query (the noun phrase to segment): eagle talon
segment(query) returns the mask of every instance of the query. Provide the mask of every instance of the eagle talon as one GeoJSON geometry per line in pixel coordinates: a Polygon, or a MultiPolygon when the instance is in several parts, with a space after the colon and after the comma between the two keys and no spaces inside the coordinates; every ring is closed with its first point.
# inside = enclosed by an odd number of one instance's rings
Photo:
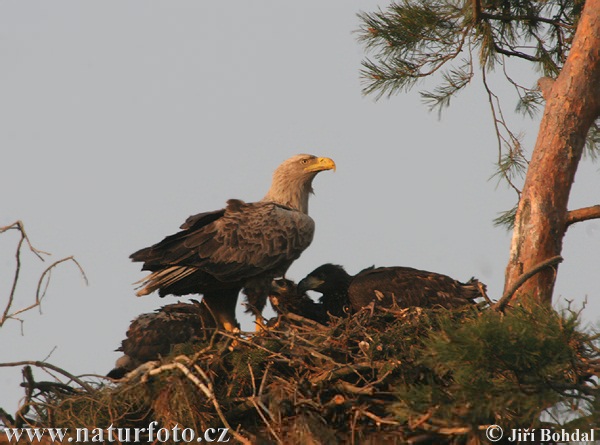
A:
{"type": "Polygon", "coordinates": [[[257,316],[255,322],[255,331],[257,334],[265,331],[270,330],[269,329],[265,322],[263,317],[262,316],[257,316]]]}

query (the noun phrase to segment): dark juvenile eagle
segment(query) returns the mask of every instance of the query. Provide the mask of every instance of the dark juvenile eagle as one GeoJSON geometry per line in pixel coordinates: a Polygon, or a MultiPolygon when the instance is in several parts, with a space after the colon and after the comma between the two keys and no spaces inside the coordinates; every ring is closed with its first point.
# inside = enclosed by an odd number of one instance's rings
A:
{"type": "Polygon", "coordinates": [[[208,339],[216,326],[210,311],[204,303],[192,299],[191,303],[177,303],[164,306],[152,313],[142,314],[133,320],[120,347],[116,350],[125,354],[117,360],[115,367],[107,376],[118,380],[128,372],[148,361],[156,360],[160,357],[168,355],[174,345],[185,343],[195,340],[208,339]]]}
{"type": "Polygon", "coordinates": [[[308,215],[308,203],[314,177],[321,171],[335,169],[335,163],[332,159],[301,154],[284,161],[274,172],[271,188],[261,201],[248,203],[238,200],[228,200],[226,208],[190,216],[181,227],[181,231],[150,247],[142,249],[130,256],[133,261],[143,262],[143,269],[152,272],[142,280],[142,288],[136,295],[141,296],[158,290],[161,297],[167,295],[203,294],[204,300],[216,317],[218,325],[232,331],[237,325],[235,310],[238,294],[243,288],[251,309],[259,319],[266,302],[271,282],[276,277],[283,276],[289,267],[311,243],[314,233],[314,221],[308,215]]]}
{"type": "Polygon", "coordinates": [[[345,305],[349,306],[350,310],[357,311],[373,302],[376,306],[391,307],[395,305],[400,308],[415,307],[432,307],[439,306],[450,309],[474,303],[475,299],[485,296],[485,286],[474,278],[463,284],[445,275],[406,267],[390,267],[368,268],[353,276],[349,275],[341,265],[325,264],[314,270],[297,285],[300,293],[312,290],[322,293],[321,302],[330,313],[337,316],[343,315],[345,305]]]}
{"type": "Polygon", "coordinates": [[[281,278],[273,280],[269,295],[269,299],[275,312],[281,315],[292,313],[317,322],[324,324],[328,321],[328,316],[324,309],[322,304],[314,302],[310,297],[303,293],[299,292],[296,283],[288,279],[281,278]]]}

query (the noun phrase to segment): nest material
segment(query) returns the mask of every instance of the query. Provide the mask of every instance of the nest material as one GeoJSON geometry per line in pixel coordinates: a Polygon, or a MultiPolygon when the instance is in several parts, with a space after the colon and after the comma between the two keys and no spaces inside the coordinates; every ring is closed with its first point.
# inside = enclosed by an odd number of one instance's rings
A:
{"type": "Polygon", "coordinates": [[[158,362],[151,362],[130,375],[125,382],[76,393],[41,393],[29,403],[36,404],[41,425],[72,428],[145,427],[154,419],[167,429],[175,425],[200,431],[210,428],[226,427],[237,442],[251,444],[296,443],[312,444],[353,443],[478,443],[486,426],[497,422],[503,426],[536,424],[542,411],[566,401],[574,401],[593,418],[592,405],[598,406],[598,389],[591,383],[598,374],[598,352],[596,339],[577,331],[576,318],[566,319],[550,311],[534,313],[523,310],[506,315],[469,308],[459,311],[411,308],[402,310],[364,310],[350,317],[334,319],[326,326],[292,314],[282,317],[270,331],[246,338],[218,332],[210,341],[176,346],[171,355],[158,362]],[[474,368],[478,374],[471,384],[464,376],[474,368]],[[476,398],[477,385],[491,385],[476,398]],[[493,366],[483,366],[492,356],[498,359],[493,366]],[[554,357],[543,356],[549,349],[554,357]]]}

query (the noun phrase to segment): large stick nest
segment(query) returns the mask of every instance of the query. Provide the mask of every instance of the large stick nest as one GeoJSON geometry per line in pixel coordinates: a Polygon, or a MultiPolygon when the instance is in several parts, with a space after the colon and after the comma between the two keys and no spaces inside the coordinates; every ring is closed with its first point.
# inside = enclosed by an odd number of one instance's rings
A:
{"type": "Polygon", "coordinates": [[[259,444],[292,443],[314,444],[341,443],[478,443],[488,425],[496,423],[506,427],[541,425],[540,414],[546,410],[557,410],[574,403],[581,414],[578,425],[589,425],[598,415],[598,389],[594,380],[599,374],[600,354],[595,336],[578,331],[577,313],[565,316],[543,308],[515,309],[505,315],[492,311],[469,308],[459,311],[411,308],[402,310],[365,310],[346,318],[334,318],[325,326],[292,314],[282,317],[269,330],[253,336],[237,336],[217,331],[208,341],[175,346],[170,356],[143,365],[121,382],[78,385],[71,383],[68,390],[50,386],[44,388],[30,376],[28,405],[35,410],[35,420],[22,415],[14,423],[32,422],[47,427],[79,428],[134,427],[145,428],[154,420],[164,427],[180,426],[198,431],[226,426],[236,442],[259,444]]]}

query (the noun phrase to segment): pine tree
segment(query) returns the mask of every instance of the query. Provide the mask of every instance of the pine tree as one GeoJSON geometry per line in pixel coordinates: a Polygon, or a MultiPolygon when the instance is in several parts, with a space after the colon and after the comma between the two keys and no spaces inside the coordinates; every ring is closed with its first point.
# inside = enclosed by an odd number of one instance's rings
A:
{"type": "Polygon", "coordinates": [[[421,91],[422,98],[432,109],[440,111],[448,106],[454,96],[472,83],[476,72],[480,73],[489,102],[498,141],[498,174],[514,189],[518,197],[518,205],[500,216],[496,222],[514,227],[510,258],[506,273],[505,296],[509,297],[520,282],[515,299],[531,293],[538,301],[550,303],[564,234],[572,223],[600,217],[600,205],[569,211],[567,207],[570,189],[585,146],[593,158],[600,152],[600,137],[600,0],[575,1],[571,0],[473,0],[469,2],[455,2],[451,0],[403,0],[377,12],[360,14],[361,24],[359,37],[372,57],[364,60],[362,73],[365,94],[375,94],[379,97],[412,89],[421,78],[435,77],[439,83],[430,91],[421,91]],[[529,160],[524,153],[521,136],[508,125],[499,96],[494,92],[491,78],[501,77],[513,87],[518,99],[516,111],[532,116],[545,103],[537,142],[529,160]],[[537,86],[522,86],[510,72],[516,63],[526,63],[543,74],[537,86]],[[536,272],[523,284],[522,277],[532,270],[536,272]],[[501,71],[502,76],[491,76],[494,70],[501,71]],[[518,184],[524,176],[524,185],[518,184]]]}

